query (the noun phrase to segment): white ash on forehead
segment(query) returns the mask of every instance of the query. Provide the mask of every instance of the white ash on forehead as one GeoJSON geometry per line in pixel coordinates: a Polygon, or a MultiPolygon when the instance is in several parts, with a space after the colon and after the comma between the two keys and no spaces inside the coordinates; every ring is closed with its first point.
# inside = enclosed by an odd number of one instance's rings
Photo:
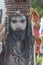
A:
{"type": "Polygon", "coordinates": [[[17,19],[22,20],[23,18],[23,20],[27,18],[19,11],[16,11],[14,16],[11,16],[11,20],[16,20],[17,19]]]}

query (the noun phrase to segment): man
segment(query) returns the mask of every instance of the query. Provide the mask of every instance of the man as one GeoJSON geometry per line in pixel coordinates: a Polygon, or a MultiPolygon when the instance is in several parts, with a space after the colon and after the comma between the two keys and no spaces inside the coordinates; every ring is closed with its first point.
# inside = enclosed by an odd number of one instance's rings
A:
{"type": "Polygon", "coordinates": [[[8,33],[7,37],[5,41],[6,45],[4,47],[6,46],[5,55],[4,53],[4,58],[5,60],[4,59],[5,65],[26,65],[30,64],[31,65],[32,64],[33,50],[33,42],[34,44],[32,37],[32,35],[31,24],[28,16],[25,16],[18,11],[17,11],[14,16],[11,16],[9,23],[9,35],[8,33]]]}

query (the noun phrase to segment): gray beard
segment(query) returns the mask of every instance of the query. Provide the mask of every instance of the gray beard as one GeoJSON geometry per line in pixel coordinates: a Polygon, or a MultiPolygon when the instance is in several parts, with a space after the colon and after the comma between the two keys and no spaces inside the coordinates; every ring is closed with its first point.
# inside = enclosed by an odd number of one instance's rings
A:
{"type": "Polygon", "coordinates": [[[11,47],[14,49],[16,46],[16,50],[21,52],[21,47],[23,43],[22,42],[24,41],[25,37],[25,30],[20,30],[18,34],[17,31],[14,31],[10,28],[9,34],[8,35],[7,42],[10,48],[11,47]]]}
{"type": "Polygon", "coordinates": [[[10,34],[13,40],[14,39],[16,41],[23,41],[25,38],[25,30],[20,30],[16,31],[18,30],[14,31],[11,29],[10,32],[12,34],[10,34]]]}
{"type": "Polygon", "coordinates": [[[30,58],[30,55],[32,54],[31,50],[34,50],[32,49],[32,45],[30,43],[28,47],[26,47],[26,45],[23,44],[28,42],[25,39],[26,37],[25,35],[27,35],[25,34],[25,30],[21,30],[20,34],[14,33],[18,31],[14,31],[10,28],[9,34],[8,37],[6,41],[7,42],[7,46],[8,48],[7,49],[8,49],[8,53],[9,53],[9,49],[12,48],[13,50],[16,50],[17,53],[20,53],[20,56],[22,54],[22,55],[24,58],[28,58],[29,57],[30,58]],[[25,40],[25,41],[24,40],[25,40]],[[22,46],[22,47],[21,46],[22,46]],[[24,48],[25,47],[25,48],[24,48]],[[29,51],[29,52],[28,52],[29,51]]]}

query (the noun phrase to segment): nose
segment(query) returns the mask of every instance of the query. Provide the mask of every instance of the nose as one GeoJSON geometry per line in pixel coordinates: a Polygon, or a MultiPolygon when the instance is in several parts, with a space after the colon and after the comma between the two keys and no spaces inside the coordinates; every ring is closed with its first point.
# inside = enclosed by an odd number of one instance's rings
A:
{"type": "Polygon", "coordinates": [[[16,26],[17,31],[18,30],[22,29],[21,28],[19,24],[16,26]]]}

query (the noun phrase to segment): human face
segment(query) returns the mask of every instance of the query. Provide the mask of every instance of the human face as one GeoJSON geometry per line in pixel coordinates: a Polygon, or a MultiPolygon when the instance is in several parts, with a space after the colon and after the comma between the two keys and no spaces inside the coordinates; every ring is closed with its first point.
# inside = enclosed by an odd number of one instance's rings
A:
{"type": "Polygon", "coordinates": [[[21,15],[17,15],[13,17],[11,23],[11,28],[14,30],[12,31],[19,30],[25,30],[26,28],[26,20],[25,16],[21,15]]]}

